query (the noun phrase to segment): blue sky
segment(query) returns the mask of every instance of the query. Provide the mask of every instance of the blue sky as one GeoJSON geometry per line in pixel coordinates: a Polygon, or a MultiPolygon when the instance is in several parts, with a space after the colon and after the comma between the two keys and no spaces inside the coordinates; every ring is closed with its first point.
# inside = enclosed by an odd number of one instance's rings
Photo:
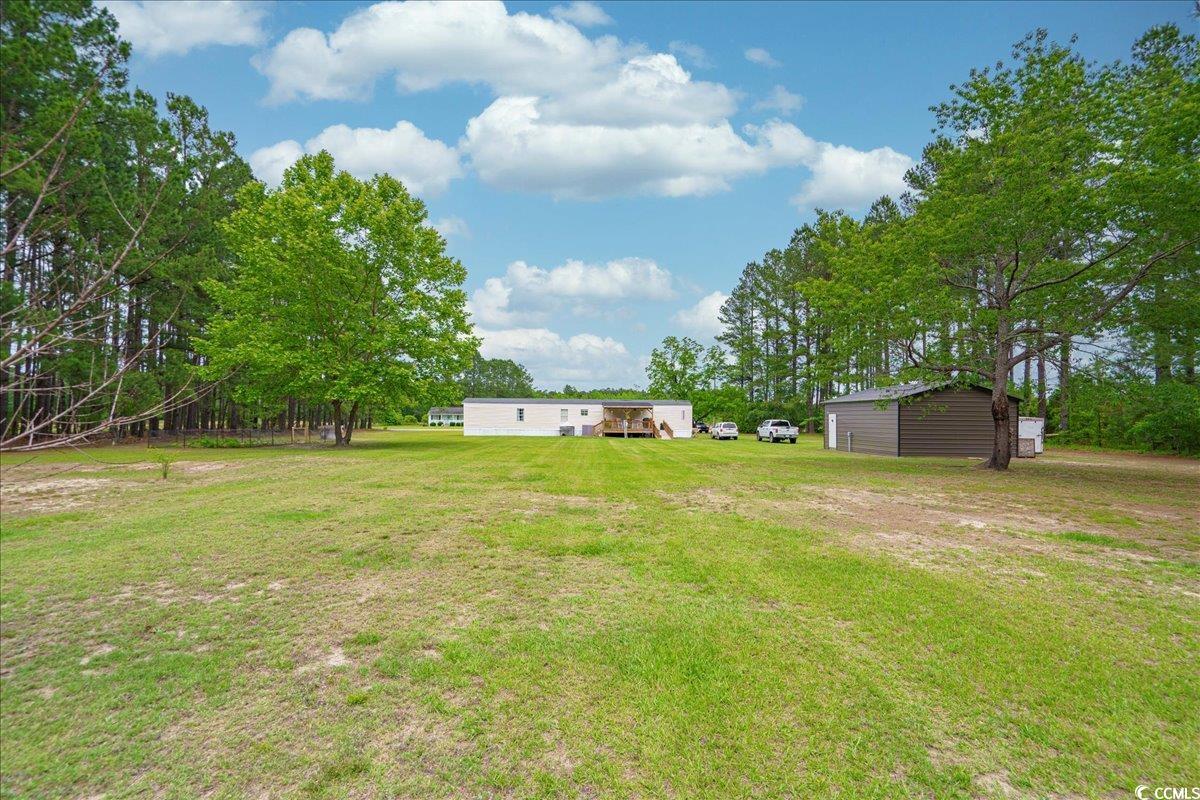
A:
{"type": "Polygon", "coordinates": [[[233,131],[259,177],[270,182],[301,152],[329,148],[343,167],[364,177],[387,170],[424,199],[451,252],[466,265],[472,313],[487,355],[521,360],[544,387],[644,385],[644,359],[662,336],[687,334],[709,342],[720,302],[745,263],[786,242],[793,228],[811,218],[815,206],[859,211],[878,194],[898,191],[903,173],[932,135],[929,106],[947,97],[949,85],[1009,54],[1012,43],[1039,26],[1061,41],[1076,33],[1080,52],[1097,61],[1125,58],[1134,39],[1152,25],[1172,20],[1195,32],[1190,2],[879,4],[562,2],[554,3],[465,4],[306,2],[259,3],[107,2],[133,46],[132,81],[155,94],[186,93],[209,109],[213,125],[233,131]]]}

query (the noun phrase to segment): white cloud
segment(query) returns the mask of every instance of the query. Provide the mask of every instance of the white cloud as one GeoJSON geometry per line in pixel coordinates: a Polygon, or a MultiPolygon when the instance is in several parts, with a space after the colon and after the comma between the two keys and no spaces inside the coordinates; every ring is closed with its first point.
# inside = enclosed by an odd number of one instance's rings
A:
{"type": "Polygon", "coordinates": [[[886,194],[896,197],[905,190],[904,175],[914,164],[913,159],[888,147],[877,148],[869,151],[861,151],[845,146],[821,143],[816,156],[806,163],[813,175],[791,201],[801,208],[815,207],[859,209],[868,205],[880,196],[886,194]]]}
{"type": "Polygon", "coordinates": [[[515,311],[509,308],[509,304],[513,291],[501,278],[493,277],[487,279],[481,287],[473,292],[467,305],[474,322],[478,325],[515,325],[540,319],[544,314],[537,312],[515,311]]]}
{"type": "Polygon", "coordinates": [[[119,23],[121,36],[132,44],[136,53],[155,58],[165,54],[183,55],[193,49],[210,45],[258,45],[264,40],[264,33],[261,24],[266,12],[265,6],[259,3],[230,0],[176,0],[172,2],[136,2],[132,0],[108,0],[102,4],[112,13],[119,23]]]}
{"type": "Polygon", "coordinates": [[[898,195],[905,190],[904,175],[914,164],[913,159],[886,146],[866,151],[813,139],[791,124],[773,120],[762,126],[747,125],[743,129],[747,135],[755,137],[770,166],[797,164],[809,168],[811,176],[792,199],[793,203],[803,208],[816,207],[854,209],[862,208],[883,194],[898,195]]]}
{"type": "Polygon", "coordinates": [[[578,316],[592,315],[598,304],[627,300],[668,300],[675,296],[671,273],[651,260],[631,257],[595,265],[572,259],[549,270],[519,261],[511,263],[503,276],[490,278],[472,293],[468,306],[476,322],[485,325],[512,325],[543,322],[552,311],[574,302],[573,313],[578,316]]]}
{"type": "Polygon", "coordinates": [[[570,23],[522,12],[510,15],[501,2],[446,3],[411,0],[407,2],[381,2],[349,14],[335,31],[327,35],[312,28],[295,29],[253,63],[271,82],[268,102],[283,102],[299,98],[347,100],[368,97],[377,78],[392,73],[400,90],[420,91],[455,82],[486,84],[501,94],[538,94],[601,84],[609,72],[643,49],[623,46],[613,37],[588,38],[570,23]]]}
{"type": "Polygon", "coordinates": [[[365,128],[351,128],[345,125],[330,126],[301,146],[295,140],[286,140],[258,150],[250,155],[249,162],[256,175],[270,185],[278,185],[284,170],[302,154],[327,150],[332,154],[338,167],[364,180],[385,172],[403,182],[410,191],[420,195],[433,195],[444,191],[452,179],[461,177],[462,169],[457,152],[441,141],[427,138],[421,130],[407,121],[400,121],[391,129],[365,128]]]}
{"type": "Polygon", "coordinates": [[[659,267],[653,260],[632,257],[610,261],[600,266],[570,259],[561,266],[547,270],[518,261],[509,266],[506,276],[514,285],[524,290],[557,297],[575,297],[610,300],[637,297],[655,300],[665,300],[674,297],[670,271],[659,267]]]}
{"type": "Polygon", "coordinates": [[[785,115],[789,115],[797,111],[803,106],[804,100],[802,96],[789,92],[783,85],[776,85],[767,96],[755,103],[754,110],[773,110],[785,115]]]}
{"type": "Polygon", "coordinates": [[[757,47],[753,47],[746,50],[744,54],[746,59],[750,62],[764,66],[773,68],[781,66],[781,62],[775,59],[767,50],[757,47]]]}
{"type": "Polygon", "coordinates": [[[471,232],[465,220],[460,217],[452,215],[440,218],[431,222],[429,225],[446,239],[455,238],[471,238],[471,232]]]}
{"type": "Polygon", "coordinates": [[[721,330],[721,326],[718,316],[720,309],[728,298],[726,294],[720,291],[715,291],[703,297],[693,306],[680,310],[673,315],[672,320],[687,332],[702,338],[715,337],[721,330]]]}
{"type": "Polygon", "coordinates": [[[708,69],[713,67],[714,63],[704,48],[696,44],[684,41],[677,40],[669,42],[668,51],[680,58],[693,67],[699,69],[708,69]]]}
{"type": "Polygon", "coordinates": [[[590,199],[626,194],[645,194],[669,196],[705,195],[728,189],[731,180],[778,165],[799,163],[791,149],[775,149],[775,140],[793,148],[795,139],[804,135],[793,126],[778,122],[750,129],[758,139],[752,144],[737,134],[725,119],[711,123],[655,124],[627,127],[545,121],[537,98],[500,98],[470,122],[460,147],[485,182],[506,189],[548,193],[561,198],[590,199]],[[780,127],[790,128],[794,133],[776,131],[780,127]]]}
{"type": "Polygon", "coordinates": [[[614,23],[613,19],[596,4],[587,0],[575,0],[568,5],[556,5],[550,9],[550,14],[556,19],[573,24],[579,27],[586,27],[610,25],[614,23]]]}
{"type": "MultiPolygon", "coordinates": [[[[253,154],[256,173],[270,181],[296,153],[326,146],[351,171],[362,176],[386,169],[419,191],[438,192],[461,173],[460,154],[484,182],[501,189],[546,193],[558,198],[591,199],[625,195],[696,196],[728,190],[733,181],[777,167],[808,166],[814,172],[796,202],[830,202],[832,198],[856,198],[875,187],[893,191],[896,166],[906,157],[886,148],[865,152],[813,140],[793,125],[777,120],[735,131],[729,120],[737,112],[738,94],[720,83],[694,80],[673,54],[650,52],[607,35],[591,39],[567,20],[581,5],[561,6],[558,19],[521,12],[510,14],[502,4],[388,0],[350,13],[332,33],[297,28],[255,62],[272,83],[268,100],[365,98],[381,76],[393,75],[401,91],[421,91],[456,82],[485,85],[497,96],[483,111],[469,121],[455,150],[405,122],[388,131],[335,125],[305,144],[282,142],[253,154]],[[854,181],[840,193],[835,180],[846,174],[854,181]]],[[[803,101],[780,86],[756,106],[783,114],[793,113],[803,101]]],[[[673,42],[671,48],[685,58],[700,59],[704,51],[685,42],[673,42]]],[[[764,65],[778,64],[764,49],[751,47],[746,57],[764,65]]]]}
{"type": "Polygon", "coordinates": [[[529,369],[537,382],[560,384],[567,382],[592,386],[640,384],[644,382],[645,359],[632,356],[626,346],[618,340],[589,333],[583,333],[564,338],[558,333],[543,327],[531,328],[489,329],[476,327],[476,333],[482,340],[480,351],[484,357],[510,359],[519,362],[529,369]]]}
{"type": "Polygon", "coordinates": [[[285,140],[272,145],[258,149],[249,155],[248,161],[255,176],[269,186],[276,186],[281,183],[284,171],[304,154],[304,149],[299,143],[293,140],[285,140]]]}
{"type": "Polygon", "coordinates": [[[539,115],[548,122],[591,123],[620,127],[630,127],[650,123],[677,125],[720,120],[733,114],[737,106],[736,98],[728,88],[718,83],[692,81],[690,74],[680,67],[674,55],[660,54],[634,57],[624,64],[612,80],[600,86],[556,96],[539,104],[539,115]]]}

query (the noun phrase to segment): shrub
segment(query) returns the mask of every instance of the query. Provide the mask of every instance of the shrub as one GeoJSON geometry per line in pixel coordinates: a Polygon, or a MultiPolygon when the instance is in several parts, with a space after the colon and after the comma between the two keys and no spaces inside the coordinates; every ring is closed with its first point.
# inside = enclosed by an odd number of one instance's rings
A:
{"type": "Polygon", "coordinates": [[[156,451],[151,459],[159,465],[161,474],[161,479],[165,480],[168,478],[171,466],[176,459],[175,455],[171,453],[163,451],[156,451]]]}
{"type": "Polygon", "coordinates": [[[1200,386],[1171,381],[1155,386],[1151,396],[1152,405],[1142,418],[1129,428],[1129,438],[1148,449],[1188,454],[1200,454],[1200,386]]]}
{"type": "Polygon", "coordinates": [[[232,437],[216,437],[202,436],[194,442],[196,446],[207,448],[235,448],[247,446],[237,439],[232,437]]]}
{"type": "MultiPolygon", "coordinates": [[[[1120,377],[1097,370],[1078,372],[1071,383],[1068,397],[1069,428],[1056,439],[1061,443],[1113,448],[1124,448],[1195,455],[1200,453],[1200,386],[1180,380],[1166,380],[1156,384],[1141,378],[1132,379],[1120,377]]],[[[1047,416],[1047,429],[1052,432],[1057,426],[1062,397],[1056,392],[1051,398],[1047,416]]]]}

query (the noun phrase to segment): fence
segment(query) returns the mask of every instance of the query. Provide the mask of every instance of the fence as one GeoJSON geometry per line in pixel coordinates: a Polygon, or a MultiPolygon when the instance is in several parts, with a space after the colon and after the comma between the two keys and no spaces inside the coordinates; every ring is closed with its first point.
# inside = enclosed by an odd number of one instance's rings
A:
{"type": "Polygon", "coordinates": [[[151,431],[141,437],[117,434],[113,438],[113,444],[138,442],[144,440],[147,447],[175,446],[186,447],[240,447],[283,446],[327,443],[332,441],[332,435],[323,436],[321,429],[298,428],[282,430],[264,430],[256,428],[226,428],[222,429],[182,429],[151,431]]]}

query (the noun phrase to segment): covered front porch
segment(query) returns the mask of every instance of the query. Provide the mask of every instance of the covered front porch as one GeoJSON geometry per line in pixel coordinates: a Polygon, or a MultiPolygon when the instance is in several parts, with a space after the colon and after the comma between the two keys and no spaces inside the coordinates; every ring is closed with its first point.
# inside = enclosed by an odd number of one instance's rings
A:
{"type": "Polygon", "coordinates": [[[651,406],[634,402],[627,403],[607,403],[602,406],[603,416],[601,422],[593,426],[592,434],[597,436],[631,438],[673,438],[673,433],[665,421],[656,420],[651,406]]]}

